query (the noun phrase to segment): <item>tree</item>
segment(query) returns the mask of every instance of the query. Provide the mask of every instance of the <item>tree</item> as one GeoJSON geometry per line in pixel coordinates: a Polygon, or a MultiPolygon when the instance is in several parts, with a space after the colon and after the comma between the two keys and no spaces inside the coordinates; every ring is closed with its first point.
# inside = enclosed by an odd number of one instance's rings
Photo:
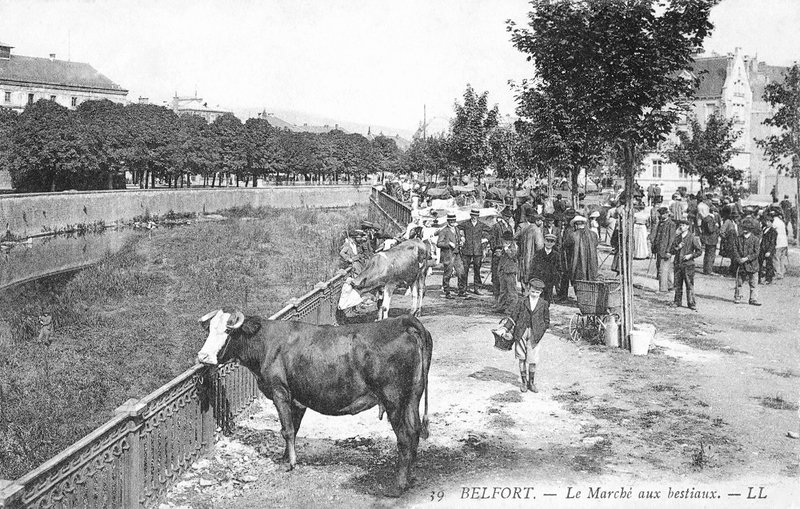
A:
{"type": "Polygon", "coordinates": [[[126,147],[130,145],[131,140],[123,120],[123,106],[105,99],[88,101],[81,103],[76,110],[77,120],[85,149],[85,155],[83,159],[84,171],[94,169],[91,175],[86,176],[87,180],[86,185],[80,188],[93,188],[102,186],[108,189],[113,189],[117,187],[124,187],[124,160],[126,147]]]}
{"type": "Polygon", "coordinates": [[[174,162],[174,147],[169,146],[177,138],[178,118],[173,111],[161,106],[146,104],[132,104],[124,107],[125,116],[124,120],[127,127],[130,144],[125,151],[125,159],[128,167],[133,171],[134,182],[145,188],[154,187],[158,176],[163,174],[174,162]]]}
{"type": "Polygon", "coordinates": [[[239,178],[246,163],[245,130],[240,120],[230,112],[216,118],[211,126],[215,148],[217,170],[221,172],[220,179],[232,173],[236,176],[236,185],[239,185],[239,178]]]}
{"type": "MultiPolygon", "coordinates": [[[[625,176],[626,197],[632,197],[637,166],[635,156],[640,147],[654,146],[670,132],[698,83],[690,74],[692,61],[713,26],[707,19],[715,0],[533,0],[527,28],[519,28],[512,22],[507,23],[514,46],[526,54],[533,65],[535,78],[526,86],[540,91],[575,128],[597,137],[601,145],[610,144],[617,148],[623,159],[622,172],[625,176]]],[[[623,341],[627,341],[633,323],[632,290],[632,207],[627,206],[623,228],[622,276],[623,282],[623,341]]]]}
{"type": "Polygon", "coordinates": [[[485,169],[491,162],[491,149],[489,143],[489,137],[498,124],[498,109],[496,105],[488,109],[488,91],[478,95],[468,83],[467,85],[463,104],[455,103],[455,117],[451,122],[451,133],[449,141],[452,161],[461,168],[462,173],[478,178],[483,174],[485,169]]]}
{"type": "MultiPolygon", "coordinates": [[[[800,66],[796,62],[785,74],[784,82],[774,82],[767,85],[764,92],[764,98],[772,107],[777,109],[773,116],[765,119],[763,123],[777,128],[781,130],[780,134],[774,134],[763,140],[757,140],[759,146],[763,148],[772,165],[788,173],[790,169],[789,164],[785,159],[790,158],[794,175],[797,181],[797,192],[795,198],[795,208],[798,215],[796,224],[800,226],[800,66]]],[[[800,238],[796,230],[795,237],[800,238]]]]}
{"type": "Polygon", "coordinates": [[[9,108],[0,108],[0,169],[4,169],[8,172],[9,166],[8,159],[12,144],[10,140],[11,135],[17,122],[18,117],[17,112],[9,108]]]}
{"type": "Polygon", "coordinates": [[[495,129],[490,136],[489,143],[491,148],[492,162],[498,177],[506,179],[519,177],[524,170],[520,161],[521,142],[520,137],[516,130],[512,127],[503,126],[495,129]]]}
{"type": "Polygon", "coordinates": [[[19,116],[11,131],[8,155],[8,167],[11,175],[13,187],[22,192],[32,192],[53,191],[76,188],[77,176],[82,169],[81,154],[84,147],[74,115],[66,108],[52,101],[42,99],[27,107],[19,116]]]}
{"type": "Polygon", "coordinates": [[[677,132],[679,143],[666,152],[669,161],[675,163],[685,173],[698,177],[702,190],[705,183],[713,188],[727,181],[737,181],[742,179],[742,171],[735,168],[728,163],[738,151],[734,146],[741,134],[739,131],[734,130],[733,120],[714,114],[709,117],[704,128],[696,118],[689,118],[690,132],[681,131],[677,132]]]}

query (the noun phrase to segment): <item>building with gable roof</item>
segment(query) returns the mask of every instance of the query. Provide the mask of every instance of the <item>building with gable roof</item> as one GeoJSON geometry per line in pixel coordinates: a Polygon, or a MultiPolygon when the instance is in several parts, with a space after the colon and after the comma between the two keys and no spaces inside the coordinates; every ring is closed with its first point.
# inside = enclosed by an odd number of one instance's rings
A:
{"type": "Polygon", "coordinates": [[[83,102],[89,100],[107,99],[119,103],[126,103],[128,91],[99,72],[88,63],[75,62],[56,59],[56,54],[50,54],[49,58],[32,57],[12,54],[12,45],[0,42],[0,107],[10,108],[20,112],[28,105],[42,99],[52,100],[65,107],[73,109],[83,102]]]}
{"type": "Polygon", "coordinates": [[[171,108],[178,115],[195,115],[203,118],[209,123],[214,122],[217,118],[226,114],[232,114],[231,111],[225,110],[218,108],[210,108],[207,103],[195,93],[194,97],[180,97],[176,94],[172,99],[171,108]]]}

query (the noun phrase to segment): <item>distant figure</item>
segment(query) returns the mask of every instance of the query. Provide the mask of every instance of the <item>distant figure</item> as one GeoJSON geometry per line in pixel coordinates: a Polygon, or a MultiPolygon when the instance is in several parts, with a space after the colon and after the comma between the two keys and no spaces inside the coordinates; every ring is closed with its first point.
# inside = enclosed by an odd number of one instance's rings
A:
{"type": "Polygon", "coordinates": [[[49,347],[51,343],[51,337],[53,330],[53,325],[52,316],[49,314],[45,314],[38,317],[40,326],[41,326],[40,332],[38,337],[38,341],[45,345],[49,347]]]}

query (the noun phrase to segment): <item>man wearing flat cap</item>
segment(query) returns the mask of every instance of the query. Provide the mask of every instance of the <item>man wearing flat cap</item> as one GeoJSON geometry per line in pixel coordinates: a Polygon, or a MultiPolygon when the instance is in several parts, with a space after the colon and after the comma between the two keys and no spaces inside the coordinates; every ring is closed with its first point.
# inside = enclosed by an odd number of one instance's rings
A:
{"type": "Polygon", "coordinates": [[[469,270],[471,266],[473,270],[473,287],[472,291],[475,295],[480,294],[479,289],[481,285],[481,278],[480,271],[483,255],[483,239],[488,238],[490,233],[488,227],[479,221],[480,211],[476,209],[472,209],[470,213],[470,220],[459,226],[459,230],[463,233],[464,243],[461,253],[464,267],[464,273],[459,280],[459,296],[465,296],[467,290],[469,270]]]}
{"type": "Polygon", "coordinates": [[[437,245],[440,250],[440,260],[443,265],[443,272],[442,289],[444,298],[449,299],[453,298],[450,294],[450,280],[454,274],[460,280],[460,274],[463,270],[461,255],[461,247],[463,243],[459,232],[457,228],[456,217],[454,213],[447,214],[447,225],[439,231],[437,245]]]}
{"type": "Polygon", "coordinates": [[[533,273],[536,278],[542,280],[545,284],[544,288],[542,292],[542,298],[552,303],[553,295],[553,290],[559,279],[559,262],[560,254],[556,247],[557,236],[551,232],[544,235],[544,247],[534,255],[533,266],[533,273]]]}
{"type": "Polygon", "coordinates": [[[540,297],[545,285],[543,281],[535,278],[528,281],[525,287],[524,297],[519,300],[511,317],[515,324],[513,332],[515,357],[518,361],[521,379],[520,392],[538,392],[535,382],[535,373],[539,358],[540,342],[545,332],[550,327],[549,302],[540,297]]]}
{"type": "Polygon", "coordinates": [[[757,306],[762,305],[758,300],[758,261],[760,249],[760,239],[756,232],[761,230],[757,221],[751,218],[747,218],[742,221],[741,228],[742,232],[737,239],[735,245],[734,256],[737,263],[736,283],[734,297],[734,303],[738,304],[742,301],[741,288],[742,284],[747,281],[750,289],[749,304],[757,306]]]}
{"type": "Polygon", "coordinates": [[[690,222],[688,218],[677,220],[678,230],[670,252],[674,257],[674,277],[675,287],[674,306],[681,307],[684,287],[686,292],[687,307],[692,310],[696,310],[696,303],[694,291],[694,278],[695,266],[694,259],[702,255],[703,251],[701,241],[690,230],[690,222]]]}

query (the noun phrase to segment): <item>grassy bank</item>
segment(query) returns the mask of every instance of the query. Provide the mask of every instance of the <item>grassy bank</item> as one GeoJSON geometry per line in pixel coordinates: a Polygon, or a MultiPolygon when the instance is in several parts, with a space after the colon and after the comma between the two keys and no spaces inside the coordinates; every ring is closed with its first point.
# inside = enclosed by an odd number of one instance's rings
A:
{"type": "Polygon", "coordinates": [[[13,289],[0,297],[0,311],[10,327],[12,340],[0,347],[0,478],[17,478],[107,420],[116,406],[130,398],[140,398],[190,367],[204,339],[196,318],[215,308],[236,307],[248,314],[268,316],[281,308],[290,298],[302,295],[316,283],[332,276],[337,268],[337,252],[344,230],[366,216],[366,206],[339,211],[242,209],[227,211],[225,221],[196,223],[185,227],[157,230],[137,237],[116,254],[93,267],[71,276],[65,275],[13,289]],[[44,313],[54,316],[55,329],[49,346],[38,340],[37,315],[44,313]]]}

